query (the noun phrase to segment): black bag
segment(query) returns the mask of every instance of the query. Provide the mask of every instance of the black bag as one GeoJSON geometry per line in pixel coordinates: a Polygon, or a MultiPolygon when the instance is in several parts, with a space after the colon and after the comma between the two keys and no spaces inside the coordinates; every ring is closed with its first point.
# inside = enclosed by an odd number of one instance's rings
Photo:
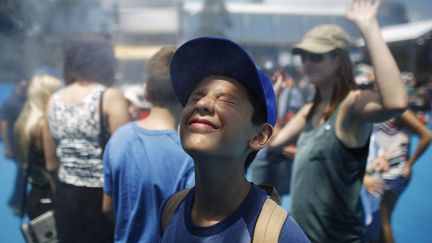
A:
{"type": "MultiPolygon", "coordinates": [[[[54,213],[52,209],[47,211],[35,218],[31,220],[27,223],[22,223],[26,211],[27,205],[27,187],[32,167],[31,158],[29,155],[26,168],[24,168],[24,186],[22,203],[21,208],[21,230],[25,239],[27,243],[57,243],[57,233],[54,216],[54,213]]],[[[51,200],[52,195],[47,195],[47,193],[42,193],[38,190],[39,192],[36,198],[39,201],[45,199],[51,200]]],[[[30,154],[34,154],[35,147],[30,145],[30,154]]],[[[31,185],[34,187],[32,192],[38,188],[36,185],[31,185]]],[[[39,209],[35,211],[42,210],[43,207],[36,207],[39,209]]],[[[44,189],[42,186],[42,192],[44,189]]]]}

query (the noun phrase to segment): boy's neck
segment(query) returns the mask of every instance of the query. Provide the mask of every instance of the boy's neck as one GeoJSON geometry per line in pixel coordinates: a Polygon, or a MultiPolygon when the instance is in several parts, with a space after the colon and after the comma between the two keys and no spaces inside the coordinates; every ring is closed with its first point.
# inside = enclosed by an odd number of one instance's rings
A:
{"type": "Polygon", "coordinates": [[[140,127],[150,130],[176,130],[177,128],[177,120],[175,116],[170,110],[166,108],[156,107],[152,107],[148,116],[142,120],[141,119],[138,123],[140,127]]]}
{"type": "Polygon", "coordinates": [[[195,163],[196,169],[196,193],[192,208],[192,221],[196,226],[207,227],[213,225],[225,219],[235,211],[239,207],[246,197],[251,189],[251,185],[246,179],[243,169],[224,168],[221,164],[225,164],[224,162],[212,161],[205,161],[204,166],[200,166],[199,163],[195,163]],[[214,166],[209,166],[210,164],[214,166]]]}

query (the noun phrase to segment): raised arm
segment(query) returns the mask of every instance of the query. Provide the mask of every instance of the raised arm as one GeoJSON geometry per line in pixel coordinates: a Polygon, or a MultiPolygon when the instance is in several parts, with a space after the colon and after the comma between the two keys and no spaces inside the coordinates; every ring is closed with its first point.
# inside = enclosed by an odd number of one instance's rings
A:
{"type": "Polygon", "coordinates": [[[353,103],[352,111],[353,119],[358,119],[364,122],[373,122],[385,120],[394,116],[401,114],[407,107],[407,94],[397,65],[390,51],[381,34],[377,19],[377,12],[380,4],[380,0],[370,1],[372,0],[353,0],[347,11],[347,18],[354,23],[365,40],[365,44],[372,62],[377,83],[379,90],[378,95],[372,92],[359,92],[353,103]]]}
{"type": "Polygon", "coordinates": [[[292,120],[288,123],[276,133],[270,142],[269,147],[271,149],[275,149],[291,143],[295,142],[302,131],[306,123],[306,118],[308,113],[312,106],[312,104],[310,103],[303,106],[301,110],[294,116],[292,120]]]}

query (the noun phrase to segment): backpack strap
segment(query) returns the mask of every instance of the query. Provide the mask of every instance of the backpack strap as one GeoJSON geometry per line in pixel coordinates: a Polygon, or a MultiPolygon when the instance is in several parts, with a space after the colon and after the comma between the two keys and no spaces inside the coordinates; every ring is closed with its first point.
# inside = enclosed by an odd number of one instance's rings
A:
{"type": "MultiPolygon", "coordinates": [[[[280,198],[276,190],[273,186],[269,185],[259,185],[260,188],[265,190],[271,197],[266,199],[257,220],[255,227],[253,238],[253,243],[277,243],[278,241],[280,232],[288,216],[287,212],[276,203],[272,198],[279,199],[279,205],[280,203],[280,198]]],[[[174,194],[167,202],[162,212],[161,223],[162,231],[165,231],[170,222],[171,217],[182,201],[183,201],[190,189],[185,189],[174,194]]]]}
{"type": "Polygon", "coordinates": [[[270,196],[270,197],[277,205],[281,205],[281,199],[279,194],[277,190],[273,185],[269,184],[258,184],[257,187],[265,191],[268,196],[270,196]]]}
{"type": "Polygon", "coordinates": [[[161,223],[162,231],[165,231],[169,224],[172,216],[175,211],[186,196],[190,189],[185,189],[183,190],[178,192],[173,195],[166,203],[162,213],[161,219],[161,223]]]}
{"type": "Polygon", "coordinates": [[[277,243],[279,238],[280,232],[288,216],[287,212],[271,199],[267,198],[258,217],[255,227],[254,232],[253,239],[252,243],[277,243]]]}

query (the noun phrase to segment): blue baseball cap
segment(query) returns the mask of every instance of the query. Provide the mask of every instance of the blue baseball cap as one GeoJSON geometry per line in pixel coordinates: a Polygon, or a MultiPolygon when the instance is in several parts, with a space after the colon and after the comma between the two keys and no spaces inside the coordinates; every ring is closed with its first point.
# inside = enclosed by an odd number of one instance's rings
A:
{"type": "Polygon", "coordinates": [[[192,91],[201,80],[209,76],[217,75],[226,76],[234,79],[242,84],[253,94],[259,99],[258,101],[266,110],[265,114],[267,114],[266,121],[274,126],[277,118],[277,107],[275,94],[272,86],[272,82],[259,70],[247,52],[240,46],[234,42],[224,38],[218,37],[200,37],[188,41],[179,47],[172,58],[170,69],[171,79],[174,91],[181,104],[185,106],[192,91]]]}

